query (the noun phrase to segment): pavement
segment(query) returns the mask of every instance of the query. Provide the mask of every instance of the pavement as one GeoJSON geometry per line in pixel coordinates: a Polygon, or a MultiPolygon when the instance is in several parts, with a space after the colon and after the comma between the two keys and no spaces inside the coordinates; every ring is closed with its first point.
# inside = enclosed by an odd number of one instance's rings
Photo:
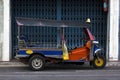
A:
{"type": "MultiPolygon", "coordinates": [[[[1,61],[0,63],[0,67],[25,67],[29,66],[25,64],[16,60],[14,61],[1,61]]],[[[106,67],[120,67],[120,61],[109,61],[106,63],[106,67]]],[[[88,65],[88,64],[87,63],[87,65],[88,65]]]]}
{"type": "Polygon", "coordinates": [[[0,63],[0,67],[22,67],[29,66],[21,62],[17,61],[1,61],[0,63]]]}
{"type": "Polygon", "coordinates": [[[69,65],[59,64],[47,65],[45,69],[46,70],[40,71],[33,71],[27,67],[29,66],[27,65],[26,65],[18,61],[12,61],[14,60],[7,62],[0,62],[0,80],[120,80],[120,61],[111,61],[107,62],[106,67],[103,69],[95,69],[92,67],[90,67],[88,63],[85,63],[85,65],[79,65],[67,64],[69,65]]]}
{"type": "Polygon", "coordinates": [[[70,66],[64,66],[62,64],[63,67],[58,66],[60,67],[53,65],[55,66],[51,66],[51,65],[49,66],[42,71],[33,71],[27,67],[4,67],[0,68],[0,80],[120,80],[120,67],[114,68],[113,67],[109,68],[107,67],[103,69],[95,69],[91,67],[87,67],[73,66],[74,65],[70,66]]]}

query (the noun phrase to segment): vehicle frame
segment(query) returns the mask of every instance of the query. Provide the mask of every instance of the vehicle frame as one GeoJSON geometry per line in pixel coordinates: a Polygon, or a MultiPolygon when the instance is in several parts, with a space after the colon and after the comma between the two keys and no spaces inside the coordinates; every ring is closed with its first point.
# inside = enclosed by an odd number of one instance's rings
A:
{"type": "MultiPolygon", "coordinates": [[[[88,62],[91,64],[89,65],[93,65],[94,68],[104,68],[106,63],[105,57],[103,52],[101,48],[99,47],[98,46],[99,42],[95,40],[95,38],[92,34],[88,28],[89,26],[89,24],[81,22],[82,21],[67,21],[49,20],[42,19],[24,18],[18,18],[17,16],[16,21],[16,22],[18,26],[18,37],[17,35],[18,41],[18,47],[16,52],[16,56],[15,57],[20,60],[27,59],[28,61],[28,63],[31,69],[36,70],[43,70],[46,62],[57,63],[63,62],[66,63],[81,63],[88,62]],[[61,42],[61,45],[58,46],[53,48],[54,47],[44,48],[39,46],[41,45],[29,45],[27,40],[25,36],[20,34],[21,31],[20,28],[25,26],[29,27],[30,26],[49,27],[53,27],[58,28],[62,31],[60,31],[61,37],[59,38],[61,42]],[[68,28],[66,27],[77,27],[82,28],[86,36],[86,42],[84,46],[79,47],[72,49],[69,52],[67,49],[66,43],[64,35],[64,28],[68,28]],[[21,45],[22,43],[22,47],[21,45]]],[[[48,44],[47,42],[45,43],[41,43],[44,44],[48,44]]],[[[57,45],[56,43],[55,45],[57,45]]]]}

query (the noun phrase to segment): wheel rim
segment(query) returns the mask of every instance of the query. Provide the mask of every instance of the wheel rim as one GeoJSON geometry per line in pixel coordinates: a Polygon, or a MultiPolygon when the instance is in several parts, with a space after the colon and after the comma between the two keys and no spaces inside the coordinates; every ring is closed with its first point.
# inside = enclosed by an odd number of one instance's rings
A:
{"type": "Polygon", "coordinates": [[[95,59],[95,65],[99,67],[103,66],[104,62],[105,61],[101,58],[97,59],[95,59]]]}
{"type": "Polygon", "coordinates": [[[37,58],[33,60],[32,59],[32,64],[33,68],[38,69],[42,67],[43,63],[41,59],[37,58]]]}

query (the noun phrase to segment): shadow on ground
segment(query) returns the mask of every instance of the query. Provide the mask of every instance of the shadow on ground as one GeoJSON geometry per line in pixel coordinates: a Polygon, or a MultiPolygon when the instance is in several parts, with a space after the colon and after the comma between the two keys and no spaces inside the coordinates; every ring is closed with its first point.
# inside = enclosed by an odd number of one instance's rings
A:
{"type": "MultiPolygon", "coordinates": [[[[90,66],[87,64],[83,65],[69,64],[46,64],[45,69],[44,71],[43,69],[43,72],[46,71],[44,72],[49,71],[56,71],[57,72],[58,71],[67,72],[79,70],[86,70],[84,71],[91,70],[110,70],[114,69],[115,70],[120,69],[120,67],[106,67],[103,69],[96,69],[91,66],[90,66]]],[[[0,67],[0,72],[31,72],[32,70],[27,66],[25,67],[0,67]]]]}
{"type": "MultiPolygon", "coordinates": [[[[69,71],[82,70],[97,70],[92,67],[88,65],[83,65],[69,64],[46,64],[45,68],[46,69],[42,71],[69,71]]],[[[13,72],[18,71],[22,72],[23,71],[28,71],[26,72],[33,71],[27,66],[25,67],[2,67],[0,68],[0,72],[10,72],[8,71],[12,72],[11,71],[13,72]]]]}

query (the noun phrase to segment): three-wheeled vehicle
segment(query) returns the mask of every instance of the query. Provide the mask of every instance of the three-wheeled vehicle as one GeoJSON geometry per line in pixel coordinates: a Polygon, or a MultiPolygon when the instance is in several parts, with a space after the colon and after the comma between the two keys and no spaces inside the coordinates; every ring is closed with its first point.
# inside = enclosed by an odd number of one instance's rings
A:
{"type": "MultiPolygon", "coordinates": [[[[28,61],[29,67],[33,70],[43,70],[45,68],[45,64],[48,62],[57,63],[63,62],[66,63],[70,62],[74,63],[75,62],[80,63],[89,62],[93,67],[98,69],[106,67],[105,66],[106,62],[104,54],[102,50],[98,46],[99,42],[95,40],[95,38],[92,34],[88,28],[89,25],[85,23],[83,23],[79,21],[66,21],[48,20],[41,19],[23,18],[16,18],[16,20],[18,27],[18,48],[16,52],[16,58],[21,60],[23,59],[27,59],[28,61]],[[61,40],[59,46],[57,43],[53,43],[48,40],[48,42],[44,42],[40,44],[38,44],[38,42],[35,44],[31,44],[29,43],[33,43],[28,41],[26,36],[22,34],[21,33],[21,28],[25,26],[27,26],[29,29],[29,26],[36,27],[49,27],[59,28],[60,30],[60,36],[59,36],[61,40]],[[64,36],[65,34],[63,29],[68,27],[77,27],[82,28],[86,37],[86,42],[83,46],[79,47],[76,47],[70,50],[69,51],[66,45],[66,43],[67,43],[64,36]],[[54,46],[50,46],[46,48],[45,47],[41,47],[41,45],[46,45],[44,44],[51,45],[56,45],[54,46]]],[[[35,35],[37,35],[36,33],[35,35]]],[[[40,38],[42,38],[41,36],[40,38]]]]}

